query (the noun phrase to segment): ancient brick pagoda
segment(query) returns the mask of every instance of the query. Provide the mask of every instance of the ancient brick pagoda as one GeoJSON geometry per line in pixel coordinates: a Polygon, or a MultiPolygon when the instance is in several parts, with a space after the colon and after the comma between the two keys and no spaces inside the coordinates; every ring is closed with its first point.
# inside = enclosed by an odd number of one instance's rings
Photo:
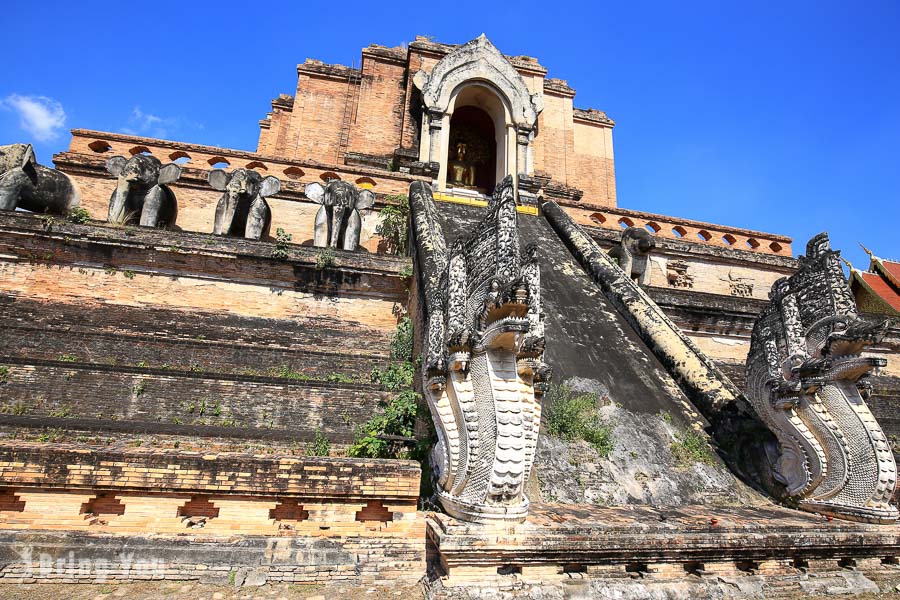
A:
{"type": "Polygon", "coordinates": [[[269,581],[385,584],[426,580],[431,597],[491,595],[512,585],[523,594],[665,595],[756,597],[822,591],[873,591],[900,575],[894,450],[900,424],[893,401],[900,393],[899,331],[878,313],[884,302],[860,301],[873,279],[855,271],[849,286],[825,235],[814,238],[798,261],[784,236],[619,208],[612,147],[613,120],[600,110],[575,108],[575,91],[532,57],[504,55],[484,35],[458,47],[419,37],[404,48],[367,47],[358,68],[307,60],[299,65],[296,92],[274,99],[255,152],[77,129],[67,150],[53,156],[55,168],[37,164],[28,143],[0,145],[0,296],[4,319],[0,383],[0,581],[94,581],[97,571],[41,568],[41,557],[91,549],[122,580],[158,577],[254,585],[269,581]],[[385,424],[402,412],[408,420],[398,431],[385,424]],[[422,416],[413,424],[409,400],[417,397],[422,416]]]}

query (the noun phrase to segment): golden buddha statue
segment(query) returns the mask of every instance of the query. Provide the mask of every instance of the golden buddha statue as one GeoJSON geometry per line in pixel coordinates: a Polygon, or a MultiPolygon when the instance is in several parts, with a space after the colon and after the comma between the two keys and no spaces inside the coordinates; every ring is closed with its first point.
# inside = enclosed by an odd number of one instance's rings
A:
{"type": "Polygon", "coordinates": [[[466,187],[474,187],[475,183],[475,166],[466,160],[467,146],[465,143],[457,143],[456,148],[456,159],[449,162],[449,174],[448,183],[466,187]]]}

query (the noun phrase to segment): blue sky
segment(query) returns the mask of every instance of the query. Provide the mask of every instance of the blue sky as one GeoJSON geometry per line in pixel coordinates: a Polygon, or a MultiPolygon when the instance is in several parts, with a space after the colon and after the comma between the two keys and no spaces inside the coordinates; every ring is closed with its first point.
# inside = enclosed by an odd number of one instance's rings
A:
{"type": "Polygon", "coordinates": [[[349,65],[367,44],[400,45],[420,33],[448,43],[462,43],[484,32],[505,54],[529,54],[577,89],[576,106],[604,109],[618,123],[614,132],[619,206],[793,236],[795,255],[815,232],[828,230],[834,245],[860,267],[867,265],[859,240],[884,257],[900,258],[900,2],[895,0],[764,2],[631,2],[617,3],[442,3],[311,3],[142,3],[140,10],[120,3],[74,2],[11,3],[3,11],[14,32],[0,84],[0,143],[32,140],[43,163],[68,146],[68,128],[111,130],[248,150],[255,150],[259,125],[277,93],[294,93],[296,64],[308,57],[349,65]]]}

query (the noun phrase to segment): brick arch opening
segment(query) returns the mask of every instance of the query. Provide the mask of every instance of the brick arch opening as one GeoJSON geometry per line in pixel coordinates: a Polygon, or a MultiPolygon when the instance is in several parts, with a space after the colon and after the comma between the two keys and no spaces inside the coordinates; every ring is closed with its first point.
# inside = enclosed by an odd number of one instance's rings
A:
{"type": "Polygon", "coordinates": [[[230,166],[230,162],[226,158],[222,156],[215,156],[207,160],[207,164],[215,168],[224,168],[230,166]]]}
{"type": "Polygon", "coordinates": [[[323,173],[319,176],[322,181],[327,182],[333,180],[341,180],[340,176],[334,172],[328,171],[323,173]]]}
{"type": "Polygon", "coordinates": [[[496,183],[497,143],[495,136],[495,123],[487,112],[477,106],[462,106],[455,110],[450,120],[450,137],[447,168],[447,187],[459,187],[474,188],[485,194],[490,193],[496,183]]]}
{"type": "Polygon", "coordinates": [[[627,217],[623,217],[618,220],[619,225],[622,229],[626,229],[634,226],[634,221],[627,217]]]}
{"type": "Polygon", "coordinates": [[[169,155],[169,160],[178,164],[184,164],[190,161],[191,157],[187,153],[183,151],[175,151],[169,155]]]}
{"type": "Polygon", "coordinates": [[[101,153],[107,152],[111,150],[111,146],[108,142],[101,140],[97,140],[88,144],[88,148],[94,152],[101,153]]]}
{"type": "Polygon", "coordinates": [[[361,177],[355,180],[356,185],[362,189],[371,189],[375,187],[376,183],[372,178],[368,177],[361,177]]]}
{"type": "Polygon", "coordinates": [[[139,145],[132,148],[128,151],[130,155],[134,156],[140,154],[148,155],[152,155],[152,153],[148,147],[139,145]]]}
{"type": "Polygon", "coordinates": [[[252,161],[246,165],[246,168],[250,169],[266,171],[269,169],[265,164],[260,161],[252,161]]]}
{"type": "Polygon", "coordinates": [[[283,170],[283,174],[290,179],[297,180],[301,179],[305,174],[303,170],[297,167],[289,167],[283,170]]]}

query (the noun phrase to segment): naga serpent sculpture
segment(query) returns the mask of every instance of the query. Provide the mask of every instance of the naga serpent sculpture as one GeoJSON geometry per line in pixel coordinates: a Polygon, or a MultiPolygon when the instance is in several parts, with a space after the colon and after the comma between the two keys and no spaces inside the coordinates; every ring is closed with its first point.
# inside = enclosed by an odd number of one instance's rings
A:
{"type": "Polygon", "coordinates": [[[449,250],[438,220],[430,187],[420,182],[411,183],[410,196],[418,267],[422,283],[426,327],[423,354],[423,387],[439,439],[432,453],[439,502],[450,515],[464,520],[480,522],[525,520],[529,506],[524,490],[534,460],[541,415],[540,398],[550,371],[543,362],[544,338],[539,269],[534,245],[520,252],[515,196],[510,176],[496,187],[484,218],[471,234],[455,241],[449,250]]]}
{"type": "Polygon", "coordinates": [[[770,294],[770,302],[754,326],[747,364],[747,395],[759,417],[777,437],[778,446],[765,447],[775,480],[785,488],[773,492],[796,503],[800,509],[849,520],[883,523],[896,521],[899,511],[889,503],[896,484],[896,466],[889,443],[865,402],[871,392],[869,373],[886,364],[885,359],[860,355],[864,347],[879,340],[886,323],[869,323],[860,318],[839,261],[839,252],[831,250],[827,234],[819,234],[809,242],[796,274],[776,282],[770,294]]]}

